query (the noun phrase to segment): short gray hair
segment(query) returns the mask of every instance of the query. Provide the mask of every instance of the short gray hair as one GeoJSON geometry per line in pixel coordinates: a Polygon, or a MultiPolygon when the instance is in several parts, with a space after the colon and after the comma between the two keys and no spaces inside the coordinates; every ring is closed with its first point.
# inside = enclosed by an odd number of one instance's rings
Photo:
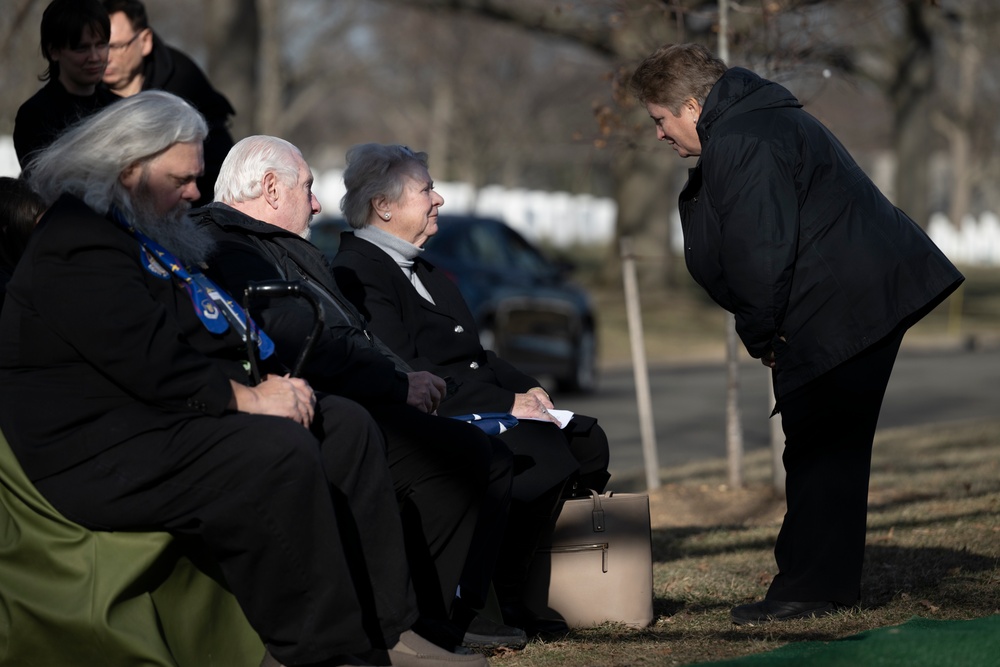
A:
{"type": "Polygon", "coordinates": [[[703,106],[712,88],[727,70],[726,64],[703,45],[694,43],[664,45],[645,58],[636,69],[629,82],[629,89],[642,105],[651,103],[668,108],[675,116],[679,115],[681,107],[687,99],[694,99],[703,106]]]}
{"type": "Polygon", "coordinates": [[[341,199],[340,208],[347,222],[355,229],[360,229],[368,225],[371,202],[374,198],[383,197],[394,202],[399,200],[405,184],[404,178],[417,166],[428,169],[428,155],[424,152],[416,152],[405,146],[390,144],[367,143],[354,146],[346,153],[347,164],[344,174],[346,193],[341,199]]]}
{"type": "Polygon", "coordinates": [[[209,130],[203,116],[188,103],[179,97],[163,91],[145,91],[131,97],[125,98],[80,121],[67,130],[46,149],[38,152],[25,168],[26,180],[48,207],[63,193],[75,195],[98,213],[106,213],[112,204],[117,205],[127,214],[131,212],[131,202],[119,180],[122,172],[135,165],[142,167],[177,143],[202,143],[209,130]]]}
{"type": "Polygon", "coordinates": [[[297,184],[299,171],[296,158],[301,158],[301,151],[287,140],[265,135],[254,135],[240,141],[234,145],[223,162],[216,180],[214,195],[215,200],[228,204],[238,203],[258,199],[262,194],[262,180],[267,173],[272,172],[286,185],[293,186],[297,184]]]}

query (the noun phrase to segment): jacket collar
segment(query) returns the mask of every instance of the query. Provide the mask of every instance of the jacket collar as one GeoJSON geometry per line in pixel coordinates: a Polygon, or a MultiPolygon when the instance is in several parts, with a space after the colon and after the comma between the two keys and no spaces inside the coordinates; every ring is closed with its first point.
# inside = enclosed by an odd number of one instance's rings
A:
{"type": "Polygon", "coordinates": [[[727,70],[714,86],[707,97],[697,125],[700,140],[704,144],[710,140],[715,128],[727,120],[737,115],[748,111],[773,108],[801,108],[801,104],[792,93],[781,85],[763,78],[751,71],[740,67],[735,67],[727,70]]]}
{"type": "Polygon", "coordinates": [[[297,235],[283,228],[261,221],[241,212],[226,204],[219,202],[214,202],[191,211],[191,216],[199,220],[210,221],[222,228],[228,230],[234,229],[260,236],[266,236],[279,237],[283,236],[301,238],[297,235]]]}

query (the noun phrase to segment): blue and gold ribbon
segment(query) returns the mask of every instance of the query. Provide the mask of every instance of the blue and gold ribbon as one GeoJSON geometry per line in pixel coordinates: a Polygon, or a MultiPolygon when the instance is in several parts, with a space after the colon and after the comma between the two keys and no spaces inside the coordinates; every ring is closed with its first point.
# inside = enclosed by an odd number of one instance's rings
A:
{"type": "Polygon", "coordinates": [[[163,246],[138,230],[128,221],[117,207],[112,207],[111,212],[113,219],[136,238],[141,248],[141,261],[148,272],[162,279],[176,278],[179,284],[189,296],[197,316],[210,332],[218,334],[225,333],[231,324],[245,343],[249,335],[258,348],[261,359],[267,359],[274,351],[274,343],[246,314],[242,307],[220,287],[196,268],[188,268],[163,246]]]}

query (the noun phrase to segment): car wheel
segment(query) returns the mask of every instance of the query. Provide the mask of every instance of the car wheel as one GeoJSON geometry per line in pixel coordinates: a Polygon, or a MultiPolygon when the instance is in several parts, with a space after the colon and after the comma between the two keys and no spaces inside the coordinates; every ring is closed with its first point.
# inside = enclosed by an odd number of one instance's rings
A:
{"type": "Polygon", "coordinates": [[[557,379],[558,388],[561,392],[572,393],[588,393],[594,391],[597,379],[596,362],[596,337],[594,331],[588,328],[583,331],[576,344],[572,374],[566,377],[557,379]]]}

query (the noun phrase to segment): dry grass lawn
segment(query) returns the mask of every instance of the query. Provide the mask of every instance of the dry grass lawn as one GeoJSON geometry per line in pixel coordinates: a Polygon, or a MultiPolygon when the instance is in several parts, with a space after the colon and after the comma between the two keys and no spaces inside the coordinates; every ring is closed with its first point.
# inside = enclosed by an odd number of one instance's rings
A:
{"type": "Polygon", "coordinates": [[[654,563],[654,623],[642,631],[610,626],[532,641],[526,650],[492,657],[493,667],[603,667],[688,665],[766,651],[790,642],[836,639],[874,628],[902,623],[916,615],[936,619],[970,619],[1000,613],[1000,424],[1000,420],[881,432],[876,441],[871,486],[868,542],[861,608],[826,618],[794,621],[753,628],[731,626],[727,612],[733,605],[762,597],[775,570],[771,551],[781,520],[784,503],[771,492],[767,454],[748,457],[746,489],[726,489],[725,461],[709,461],[671,470],[664,486],[650,496],[654,563]]]}

